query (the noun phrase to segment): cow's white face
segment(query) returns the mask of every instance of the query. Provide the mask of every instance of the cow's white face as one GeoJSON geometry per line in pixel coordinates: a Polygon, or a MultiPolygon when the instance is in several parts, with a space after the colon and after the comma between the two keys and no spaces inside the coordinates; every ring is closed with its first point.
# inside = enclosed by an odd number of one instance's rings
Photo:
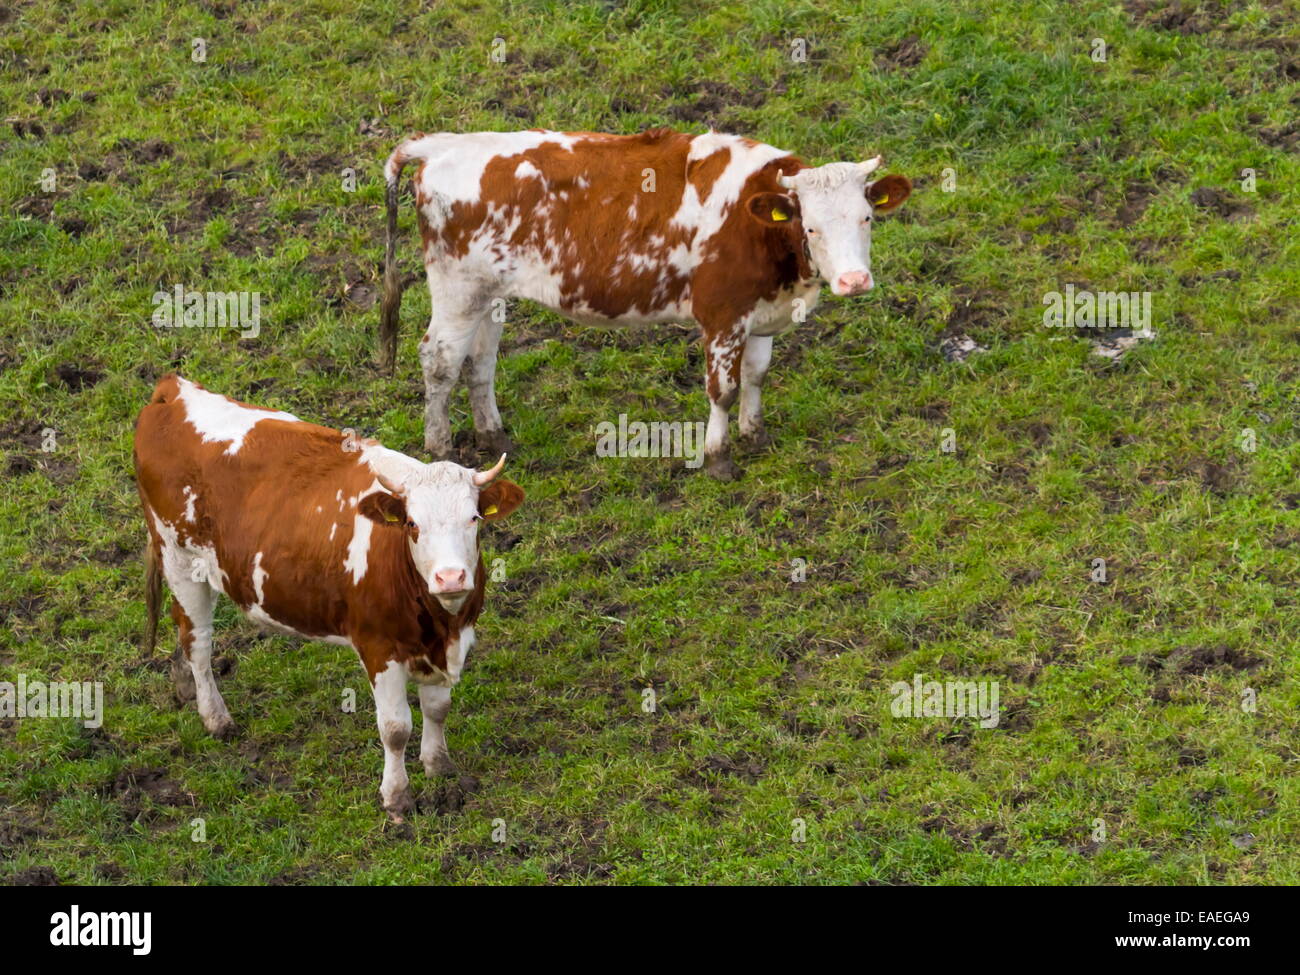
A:
{"type": "Polygon", "coordinates": [[[374,493],[361,500],[360,511],[378,523],[403,529],[413,566],[444,609],[455,614],[479,583],[474,574],[478,563],[478,532],[480,521],[503,518],[523,501],[523,490],[508,480],[496,478],[505,458],[490,472],[476,472],[451,462],[436,462],[405,474],[398,483],[384,483],[390,493],[374,493]]]}
{"type": "Polygon", "coordinates": [[[791,177],[780,177],[781,186],[790,194],[757,194],[750,200],[750,210],[760,222],[778,226],[795,216],[803,237],[803,245],[814,274],[829,283],[834,294],[844,296],[864,293],[874,286],[870,261],[872,219],[875,213],[894,209],[910,195],[911,183],[902,175],[890,175],[869,183],[869,175],[880,165],[880,156],[863,163],[835,163],[803,169],[791,177]],[[783,208],[782,200],[787,201],[790,213],[783,208]]]}

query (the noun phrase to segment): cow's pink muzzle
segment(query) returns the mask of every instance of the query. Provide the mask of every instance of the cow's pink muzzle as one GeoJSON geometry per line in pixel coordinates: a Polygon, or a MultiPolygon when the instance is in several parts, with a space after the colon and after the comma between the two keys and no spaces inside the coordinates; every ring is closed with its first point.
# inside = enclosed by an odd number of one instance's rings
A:
{"type": "Polygon", "coordinates": [[[832,289],[837,296],[851,296],[865,293],[873,288],[873,281],[870,272],[850,272],[840,275],[834,283],[832,289]]]}

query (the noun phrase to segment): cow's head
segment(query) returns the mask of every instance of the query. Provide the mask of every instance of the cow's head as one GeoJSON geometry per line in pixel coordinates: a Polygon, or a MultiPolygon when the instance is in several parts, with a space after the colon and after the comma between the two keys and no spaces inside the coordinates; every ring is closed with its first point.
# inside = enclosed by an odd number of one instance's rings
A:
{"type": "Polygon", "coordinates": [[[873,287],[870,263],[871,222],[874,214],[895,209],[911,194],[911,183],[904,175],[891,174],[869,182],[869,177],[881,163],[881,156],[859,163],[835,163],[803,169],[791,176],[781,175],[778,180],[785,193],[769,192],[753,194],[746,203],[751,216],[768,227],[786,227],[802,235],[802,248],[814,274],[829,283],[834,294],[844,296],[864,293],[873,287]]]}
{"type": "Polygon", "coordinates": [[[511,481],[498,477],[506,460],[504,453],[496,465],[488,471],[474,471],[450,462],[437,462],[403,472],[399,478],[376,475],[385,491],[369,494],[358,504],[360,513],[381,525],[404,531],[414,567],[443,608],[455,614],[478,585],[474,575],[478,562],[478,523],[500,519],[511,513],[524,499],[524,491],[511,481]]]}

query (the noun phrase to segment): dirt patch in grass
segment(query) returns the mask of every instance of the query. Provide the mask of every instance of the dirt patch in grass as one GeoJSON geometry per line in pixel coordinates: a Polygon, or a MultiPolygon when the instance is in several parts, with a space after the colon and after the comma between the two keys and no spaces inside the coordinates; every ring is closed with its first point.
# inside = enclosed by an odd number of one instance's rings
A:
{"type": "Polygon", "coordinates": [[[126,821],[151,820],[158,814],[150,806],[173,807],[194,806],[193,796],[183,791],[179,785],[169,778],[165,769],[142,767],[123,769],[101,790],[104,797],[115,802],[126,821]]]}
{"type": "Polygon", "coordinates": [[[1253,672],[1266,663],[1263,659],[1241,650],[1222,644],[1211,646],[1179,647],[1165,655],[1132,656],[1121,658],[1120,663],[1126,665],[1139,665],[1152,674],[1175,675],[1203,675],[1217,669],[1235,670],[1241,672],[1253,672]]]}
{"type": "Polygon", "coordinates": [[[4,819],[0,820],[0,859],[6,859],[16,854],[23,846],[34,843],[42,838],[43,834],[36,821],[19,810],[15,809],[5,813],[4,819]]]}
{"type": "Polygon", "coordinates": [[[1242,475],[1237,465],[1233,463],[1223,464],[1208,458],[1199,458],[1189,465],[1188,472],[1198,479],[1203,489],[1219,497],[1226,497],[1235,491],[1242,475]]]}
{"type": "Polygon", "coordinates": [[[144,165],[153,163],[173,156],[175,151],[172,145],[159,139],[152,139],[141,142],[127,138],[123,138],[113,145],[113,151],[122,153],[134,163],[144,165]]]}
{"type": "Polygon", "coordinates": [[[1269,146],[1291,152],[1297,151],[1300,147],[1300,120],[1273,127],[1261,127],[1257,133],[1259,139],[1269,146]]]}
{"type": "Polygon", "coordinates": [[[1217,10],[1201,9],[1199,4],[1177,0],[1125,0],[1124,6],[1129,15],[1140,24],[1151,28],[1178,33],[1187,36],[1207,33],[1220,21],[1221,13],[1217,10]]]}
{"type": "Polygon", "coordinates": [[[761,761],[744,753],[732,758],[722,754],[713,754],[708,757],[698,771],[700,773],[711,773],[738,778],[750,784],[755,784],[764,773],[765,767],[761,761]]]}
{"type": "Polygon", "coordinates": [[[919,64],[929,51],[929,47],[917,34],[911,34],[881,50],[872,59],[877,68],[891,71],[909,69],[919,64]]]}
{"type": "Polygon", "coordinates": [[[10,876],[8,883],[13,886],[60,886],[60,881],[53,868],[45,866],[36,866],[19,870],[10,876]]]}
{"type": "Polygon", "coordinates": [[[420,800],[419,807],[422,814],[435,815],[450,815],[460,813],[472,796],[480,791],[480,782],[472,776],[462,775],[454,779],[443,779],[438,781],[430,793],[420,800]]]}
{"type": "Polygon", "coordinates": [[[706,80],[683,86],[664,86],[660,93],[664,99],[694,98],[690,103],[676,103],[667,108],[667,114],[678,121],[695,124],[709,124],[726,122],[735,123],[730,114],[733,109],[761,108],[771,95],[785,94],[787,88],[785,82],[779,79],[774,82],[755,81],[752,87],[744,91],[726,82],[706,80]]]}
{"type": "Polygon", "coordinates": [[[1236,221],[1253,216],[1255,212],[1252,207],[1216,187],[1205,186],[1194,190],[1190,196],[1190,200],[1197,208],[1211,212],[1224,219],[1231,221],[1236,221]]]}
{"type": "Polygon", "coordinates": [[[321,176],[329,174],[338,175],[347,164],[341,157],[331,151],[308,157],[299,158],[290,156],[282,150],[277,153],[274,165],[288,177],[294,180],[303,180],[312,176],[321,176]]]}
{"type": "Polygon", "coordinates": [[[1113,220],[1114,224],[1120,227],[1128,227],[1137,222],[1149,206],[1150,201],[1157,195],[1158,189],[1152,184],[1140,181],[1128,183],[1124,192],[1124,201],[1116,211],[1113,220]]]}
{"type": "Polygon", "coordinates": [[[965,336],[978,340],[995,331],[998,324],[1008,318],[1004,308],[999,307],[1003,297],[992,291],[958,288],[954,295],[953,307],[946,320],[945,327],[938,337],[942,340],[965,336]]]}
{"type": "Polygon", "coordinates": [[[61,363],[54,368],[52,378],[73,393],[80,393],[87,389],[92,388],[104,379],[106,374],[102,369],[90,364],[80,365],[73,363],[61,363]]]}

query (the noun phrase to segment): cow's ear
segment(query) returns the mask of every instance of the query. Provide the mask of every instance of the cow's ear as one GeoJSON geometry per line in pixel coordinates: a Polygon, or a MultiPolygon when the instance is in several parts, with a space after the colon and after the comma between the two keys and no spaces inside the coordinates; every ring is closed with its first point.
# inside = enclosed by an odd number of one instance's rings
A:
{"type": "Polygon", "coordinates": [[[766,226],[778,227],[788,225],[798,218],[799,212],[797,204],[792,198],[784,194],[773,192],[760,192],[752,195],[746,202],[747,211],[753,219],[766,226]]]}
{"type": "Polygon", "coordinates": [[[523,502],[525,495],[523,490],[515,483],[499,477],[482,489],[479,496],[479,513],[486,520],[491,521],[503,518],[512,512],[523,502]]]}
{"type": "Polygon", "coordinates": [[[402,525],[407,521],[407,512],[404,502],[399,498],[391,494],[381,491],[367,495],[358,503],[358,511],[363,515],[376,523],[402,525]]]}
{"type": "Polygon", "coordinates": [[[875,211],[880,212],[892,210],[902,204],[911,193],[912,185],[908,178],[899,174],[889,174],[868,185],[866,192],[867,199],[875,211]]]}

